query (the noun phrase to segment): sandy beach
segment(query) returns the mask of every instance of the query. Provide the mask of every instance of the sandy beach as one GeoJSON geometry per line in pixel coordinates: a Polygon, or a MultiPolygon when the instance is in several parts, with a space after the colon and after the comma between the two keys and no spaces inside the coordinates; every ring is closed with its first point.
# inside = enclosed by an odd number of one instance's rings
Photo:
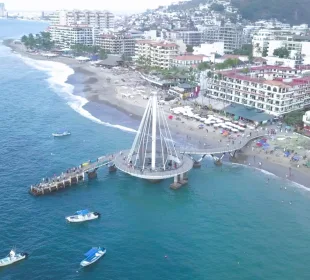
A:
{"type": "MultiPolygon", "coordinates": [[[[99,68],[88,63],[81,63],[72,58],[60,57],[49,59],[40,55],[27,52],[21,44],[14,44],[12,40],[5,40],[4,44],[12,49],[12,51],[36,60],[46,60],[63,63],[71,67],[79,78],[79,83],[83,84],[83,94],[87,100],[112,106],[134,118],[141,119],[148,100],[144,98],[152,93],[155,89],[161,96],[164,92],[154,88],[149,84],[143,80],[138,72],[126,68],[108,69],[99,68]]],[[[286,180],[290,180],[310,188],[309,172],[309,168],[304,166],[310,156],[309,152],[310,144],[309,139],[305,139],[301,136],[288,132],[287,133],[278,131],[276,136],[266,136],[270,145],[270,149],[277,149],[274,153],[266,152],[261,148],[257,147],[255,143],[249,143],[232,161],[268,171],[286,180]],[[293,150],[302,158],[297,162],[291,161],[289,157],[284,157],[284,150],[292,147],[297,147],[293,150]],[[287,140],[280,141],[282,138],[287,140]]],[[[169,122],[169,126],[174,136],[174,140],[178,143],[182,143],[191,147],[204,148],[218,147],[225,145],[230,145],[234,140],[223,137],[218,130],[214,129],[212,126],[208,126],[203,129],[198,129],[199,122],[183,117],[179,117],[179,121],[175,116],[169,122]]],[[[171,114],[170,109],[170,105],[168,104],[163,106],[167,116],[171,114]]],[[[189,105],[188,101],[182,101],[180,106],[189,105]]],[[[250,133],[248,129],[243,137],[250,133]]],[[[227,154],[224,159],[230,160],[227,154]]]]}

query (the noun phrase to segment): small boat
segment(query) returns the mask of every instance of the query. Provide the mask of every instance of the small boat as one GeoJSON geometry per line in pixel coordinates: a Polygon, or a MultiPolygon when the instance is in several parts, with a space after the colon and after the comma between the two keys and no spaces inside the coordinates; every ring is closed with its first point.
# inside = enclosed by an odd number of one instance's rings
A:
{"type": "Polygon", "coordinates": [[[83,222],[96,219],[100,217],[100,213],[96,212],[91,212],[87,209],[85,209],[83,210],[77,211],[74,215],[66,217],[65,219],[69,222],[77,223],[79,222],[83,222]]]}
{"type": "Polygon", "coordinates": [[[62,132],[52,133],[52,136],[56,137],[60,137],[72,135],[71,134],[69,131],[64,131],[62,132]]]}
{"type": "Polygon", "coordinates": [[[0,267],[9,265],[24,259],[29,255],[26,253],[16,253],[16,250],[14,249],[12,249],[7,257],[0,259],[0,267]]]}
{"type": "Polygon", "coordinates": [[[80,265],[84,267],[89,265],[95,262],[100,258],[106,253],[106,248],[94,247],[91,249],[86,253],[84,255],[86,258],[82,261],[81,261],[80,265]]]}

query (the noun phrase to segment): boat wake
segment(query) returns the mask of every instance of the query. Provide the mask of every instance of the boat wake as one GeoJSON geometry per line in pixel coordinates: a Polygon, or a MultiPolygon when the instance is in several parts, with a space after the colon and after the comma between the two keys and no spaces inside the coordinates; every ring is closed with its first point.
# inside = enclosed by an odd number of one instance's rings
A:
{"type": "Polygon", "coordinates": [[[85,97],[79,96],[73,94],[74,86],[66,82],[70,75],[74,74],[74,70],[65,64],[58,62],[51,61],[37,60],[26,57],[19,55],[24,62],[28,65],[38,70],[46,72],[50,76],[47,80],[51,89],[56,92],[59,96],[63,98],[71,108],[84,117],[89,119],[92,121],[102,125],[119,129],[124,131],[136,133],[136,130],[120,125],[116,125],[105,122],[95,117],[88,111],[83,108],[89,102],[85,97]]]}

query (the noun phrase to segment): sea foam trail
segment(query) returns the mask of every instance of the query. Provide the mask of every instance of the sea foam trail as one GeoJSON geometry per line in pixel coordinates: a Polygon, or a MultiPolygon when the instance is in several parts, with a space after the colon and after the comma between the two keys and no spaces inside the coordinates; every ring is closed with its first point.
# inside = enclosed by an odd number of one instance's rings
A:
{"type": "Polygon", "coordinates": [[[85,117],[96,123],[110,127],[116,128],[124,131],[136,133],[137,131],[133,129],[124,126],[111,124],[107,122],[102,121],[94,116],[88,111],[83,108],[89,102],[85,97],[79,96],[73,94],[74,86],[70,84],[66,83],[67,80],[70,75],[74,74],[74,70],[65,64],[58,62],[40,60],[36,60],[26,57],[19,55],[24,62],[28,65],[34,68],[46,72],[50,76],[47,80],[50,86],[58,95],[64,99],[71,108],[84,117],[85,117]]]}

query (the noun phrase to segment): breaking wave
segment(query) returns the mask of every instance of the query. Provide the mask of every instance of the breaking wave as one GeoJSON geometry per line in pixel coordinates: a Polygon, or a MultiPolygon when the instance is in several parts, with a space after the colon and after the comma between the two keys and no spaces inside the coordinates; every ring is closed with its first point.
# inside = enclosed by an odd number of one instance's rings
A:
{"type": "Polygon", "coordinates": [[[83,108],[89,101],[84,97],[73,94],[74,90],[74,86],[66,82],[70,75],[74,74],[74,70],[70,67],[65,64],[58,62],[41,60],[37,60],[26,57],[19,55],[24,62],[28,65],[38,70],[46,72],[50,76],[47,80],[51,89],[53,89],[58,95],[64,99],[71,108],[84,117],[89,119],[92,121],[102,125],[119,129],[124,131],[136,133],[136,130],[120,125],[111,124],[103,121],[95,117],[88,111],[83,108]]]}

